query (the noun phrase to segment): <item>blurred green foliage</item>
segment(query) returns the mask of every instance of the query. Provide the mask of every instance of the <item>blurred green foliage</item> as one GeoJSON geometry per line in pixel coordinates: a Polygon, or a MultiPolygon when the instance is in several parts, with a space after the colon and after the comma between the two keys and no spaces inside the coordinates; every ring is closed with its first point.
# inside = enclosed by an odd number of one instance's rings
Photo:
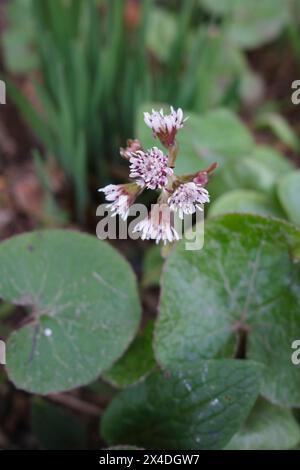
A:
{"type": "Polygon", "coordinates": [[[237,102],[237,79],[239,87],[248,76],[253,76],[242,53],[234,43],[227,48],[228,26],[227,17],[223,23],[216,20],[216,12],[207,13],[196,0],[181,3],[178,15],[171,9],[159,7],[153,0],[144,0],[135,4],[135,14],[128,2],[116,0],[89,1],[77,0],[14,0],[9,6],[10,28],[4,35],[3,44],[8,68],[13,72],[26,72],[36,68],[41,73],[37,76],[35,87],[42,111],[38,112],[12,83],[9,84],[10,97],[15,101],[46,148],[46,154],[53,154],[74,186],[76,195],[78,217],[83,219],[88,198],[88,174],[97,174],[99,185],[108,181],[109,163],[114,160],[119,146],[133,134],[134,113],[142,101],[153,99],[165,101],[186,108],[202,111],[224,100],[237,102]],[[219,83],[221,69],[223,82],[219,83]]]}
{"type": "Polygon", "coordinates": [[[257,46],[274,39],[288,23],[288,5],[276,0],[277,9],[270,0],[258,1],[255,10],[246,1],[212,2],[195,0],[180,2],[163,2],[159,4],[153,0],[143,0],[137,2],[118,0],[13,0],[9,6],[10,27],[3,37],[3,45],[8,69],[15,73],[35,71],[35,87],[42,111],[38,112],[10,81],[8,88],[11,98],[15,101],[44,145],[47,153],[54,155],[75,189],[78,218],[83,219],[89,196],[89,175],[96,175],[98,187],[108,181],[111,163],[114,164],[118,148],[129,137],[133,137],[134,117],[142,102],[153,100],[165,102],[197,112],[203,112],[217,105],[236,107],[241,100],[255,100],[262,90],[262,82],[250,68],[243,50],[257,46]]]}
{"type": "MultiPolygon", "coordinates": [[[[114,156],[117,148],[131,133],[131,121],[136,104],[149,93],[149,88],[145,44],[145,20],[133,31],[127,31],[124,20],[124,1],[102,2],[100,11],[95,0],[86,1],[76,0],[69,2],[61,0],[27,1],[28,10],[24,20],[34,18],[34,34],[28,37],[29,45],[34,47],[35,56],[39,65],[42,80],[36,80],[35,88],[43,111],[40,115],[22,94],[19,89],[10,82],[9,89],[11,97],[15,101],[46,148],[48,152],[54,154],[66,174],[75,186],[78,217],[83,218],[88,198],[87,182],[89,171],[98,173],[100,184],[107,180],[107,161],[114,156]]],[[[143,16],[147,18],[147,11],[151,2],[146,0],[143,4],[143,16]]],[[[22,0],[16,0],[13,5],[18,5],[22,0]]],[[[10,48],[6,56],[11,56],[10,48]]]]}

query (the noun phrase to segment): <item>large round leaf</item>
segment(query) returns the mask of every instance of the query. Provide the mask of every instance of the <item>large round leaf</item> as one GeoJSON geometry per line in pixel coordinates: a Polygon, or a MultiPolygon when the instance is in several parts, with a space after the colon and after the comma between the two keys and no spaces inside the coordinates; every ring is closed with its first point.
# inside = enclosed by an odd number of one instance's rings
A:
{"type": "Polygon", "coordinates": [[[104,370],[110,367],[123,353],[133,338],[137,330],[140,318],[140,308],[134,275],[125,260],[110,246],[94,237],[70,231],[55,230],[35,232],[15,237],[0,245],[0,297],[17,305],[30,306],[30,312],[23,323],[28,323],[10,336],[7,346],[7,368],[9,376],[17,387],[41,394],[70,389],[94,380],[104,370]]]}
{"type": "Polygon", "coordinates": [[[244,421],[253,405],[259,391],[260,367],[252,362],[229,360],[213,360],[199,363],[181,371],[176,368],[167,372],[165,376],[159,372],[154,373],[143,382],[127,389],[115,398],[104,414],[102,422],[102,434],[109,445],[122,444],[131,444],[152,449],[219,449],[223,447],[244,421]]]}
{"type": "Polygon", "coordinates": [[[162,278],[162,293],[160,307],[160,313],[155,332],[155,348],[157,359],[165,366],[175,363],[188,363],[223,355],[233,356],[246,348],[246,357],[267,365],[264,375],[263,386],[263,393],[273,401],[288,405],[295,404],[300,405],[300,367],[291,363],[291,343],[300,337],[300,287],[299,264],[295,263],[299,256],[300,232],[294,227],[282,221],[251,215],[232,214],[209,220],[205,225],[205,244],[201,251],[185,251],[185,241],[180,242],[167,261],[162,278]]]}

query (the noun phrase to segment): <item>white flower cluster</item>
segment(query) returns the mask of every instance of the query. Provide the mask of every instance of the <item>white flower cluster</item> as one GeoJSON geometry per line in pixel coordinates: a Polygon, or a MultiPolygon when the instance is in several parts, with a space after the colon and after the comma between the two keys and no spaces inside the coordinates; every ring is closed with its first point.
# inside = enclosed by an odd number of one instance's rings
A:
{"type": "MultiPolygon", "coordinates": [[[[157,242],[163,241],[164,243],[176,241],[179,237],[173,225],[172,214],[177,213],[182,220],[185,214],[193,214],[197,209],[202,210],[201,204],[209,202],[209,193],[203,186],[207,181],[207,173],[201,172],[183,180],[175,176],[173,170],[169,164],[169,157],[156,147],[144,152],[138,140],[130,141],[127,149],[121,149],[121,155],[129,161],[130,167],[130,177],[135,182],[121,185],[109,185],[99,190],[105,194],[106,199],[109,203],[107,206],[114,216],[118,214],[123,220],[127,219],[130,208],[140,193],[145,189],[155,190],[160,189],[162,192],[158,203],[154,207],[149,216],[137,224],[133,231],[140,233],[142,240],[151,239],[157,242]]],[[[163,110],[158,111],[152,110],[152,114],[144,113],[145,123],[152,129],[154,136],[158,138],[164,146],[170,150],[174,146],[177,131],[183,127],[185,120],[181,109],[175,110],[171,107],[170,115],[164,115],[163,110]]]]}

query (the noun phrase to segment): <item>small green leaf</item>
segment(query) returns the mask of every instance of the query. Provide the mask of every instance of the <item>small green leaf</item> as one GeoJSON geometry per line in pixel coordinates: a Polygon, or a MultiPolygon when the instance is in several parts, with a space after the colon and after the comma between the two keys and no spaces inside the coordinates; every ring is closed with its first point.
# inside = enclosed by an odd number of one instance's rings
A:
{"type": "Polygon", "coordinates": [[[152,7],[150,13],[148,20],[147,35],[147,43],[148,47],[155,56],[161,61],[166,62],[168,58],[170,49],[176,35],[176,18],[164,8],[152,7]],[[160,47],[163,43],[165,47],[160,47]]]}
{"type": "Polygon", "coordinates": [[[185,249],[185,241],[180,242],[171,254],[164,268],[162,279],[162,289],[159,320],[156,324],[154,348],[156,357],[159,363],[167,367],[175,363],[184,364],[201,359],[209,359],[224,354],[232,357],[239,351],[242,339],[246,348],[246,357],[266,365],[263,381],[262,394],[274,402],[287,406],[300,405],[300,381],[299,366],[293,365],[291,359],[291,343],[300,336],[300,266],[295,261],[295,251],[299,248],[300,232],[297,228],[283,221],[252,215],[232,214],[208,220],[205,225],[205,243],[203,249],[198,251],[189,251],[185,249]]]}
{"type": "Polygon", "coordinates": [[[260,398],[257,402],[251,413],[239,432],[235,435],[226,447],[229,450],[286,450],[294,448],[300,442],[300,429],[297,422],[292,413],[291,410],[274,405],[260,398]]]}
{"type": "Polygon", "coordinates": [[[134,337],[140,321],[140,308],[135,279],[130,268],[122,257],[110,246],[94,237],[70,231],[52,230],[23,234],[0,244],[0,296],[7,301],[19,305],[28,306],[31,311],[23,323],[23,327],[12,333],[7,344],[7,370],[10,378],[17,387],[36,393],[45,394],[74,388],[94,380],[120,358],[134,337]]]}
{"type": "Polygon", "coordinates": [[[259,391],[260,368],[256,363],[234,360],[213,360],[191,365],[181,371],[175,368],[165,374],[158,372],[154,373],[143,382],[127,389],[114,399],[104,414],[101,425],[102,435],[109,445],[120,444],[130,444],[152,449],[196,449],[222,449],[246,418],[253,405],[259,391]]]}
{"type": "Polygon", "coordinates": [[[152,348],[153,327],[154,327],[153,321],[149,321],[143,332],[139,333],[123,357],[109,370],[102,374],[103,378],[116,387],[124,388],[137,382],[150,373],[154,369],[156,365],[152,348]]]}
{"type": "Polygon", "coordinates": [[[299,202],[300,188],[300,169],[285,176],[278,182],[277,191],[279,199],[286,213],[291,221],[292,222],[300,226],[300,206],[299,202]]]}
{"type": "Polygon", "coordinates": [[[210,205],[209,212],[210,217],[233,212],[245,212],[264,215],[281,216],[285,215],[279,210],[268,196],[262,193],[255,191],[239,189],[237,190],[229,191],[218,198],[215,202],[210,205]]]}
{"type": "Polygon", "coordinates": [[[269,112],[261,115],[256,118],[256,125],[259,127],[265,127],[270,128],[273,133],[285,144],[290,148],[295,151],[299,151],[299,140],[296,134],[285,118],[279,114],[274,112],[269,112]]]}
{"type": "Polygon", "coordinates": [[[228,38],[235,44],[247,49],[255,48],[271,41],[277,37],[283,28],[289,21],[288,5],[280,0],[252,0],[252,3],[245,0],[200,0],[200,3],[211,12],[224,15],[228,24],[227,29],[228,38]]]}

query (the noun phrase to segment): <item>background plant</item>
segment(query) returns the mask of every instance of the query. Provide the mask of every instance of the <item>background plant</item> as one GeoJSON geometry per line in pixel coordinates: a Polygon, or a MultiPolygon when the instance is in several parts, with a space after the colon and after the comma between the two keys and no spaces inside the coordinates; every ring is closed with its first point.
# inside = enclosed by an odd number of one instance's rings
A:
{"type": "Polygon", "coordinates": [[[134,2],[115,1],[48,0],[41,2],[34,0],[14,0],[10,6],[12,27],[4,37],[7,65],[13,72],[22,72],[34,69],[40,71],[35,82],[40,111],[36,111],[11,82],[9,89],[11,97],[17,104],[44,145],[46,159],[49,154],[54,155],[75,189],[77,214],[81,219],[84,215],[90,188],[95,186],[91,174],[96,175],[101,185],[106,182],[118,149],[133,132],[134,117],[141,103],[148,100],[162,101],[191,110],[202,112],[216,105],[238,106],[241,100],[252,100],[261,94],[261,81],[249,67],[244,51],[269,41],[278,35],[289,23],[289,5],[277,1],[276,7],[268,0],[258,2],[254,13],[245,2],[213,3],[203,1],[175,2],[173,6],[181,8],[178,15],[169,3],[158,6],[151,0],[143,0],[135,10],[131,6],[134,2]]]}

